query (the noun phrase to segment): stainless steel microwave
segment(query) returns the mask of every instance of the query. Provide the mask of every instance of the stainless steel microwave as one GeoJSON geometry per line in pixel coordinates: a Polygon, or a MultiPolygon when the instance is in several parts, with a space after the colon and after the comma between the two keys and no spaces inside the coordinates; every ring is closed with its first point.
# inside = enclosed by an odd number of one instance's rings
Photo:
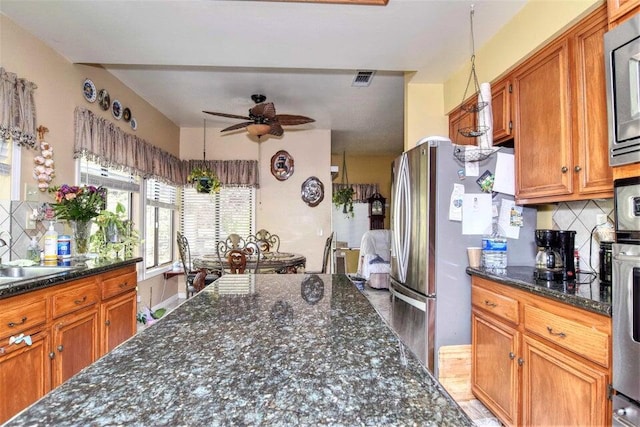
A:
{"type": "Polygon", "coordinates": [[[605,66],[607,82],[607,97],[609,140],[609,165],[614,166],[640,162],[640,13],[609,31],[604,35],[605,61],[605,66]]]}

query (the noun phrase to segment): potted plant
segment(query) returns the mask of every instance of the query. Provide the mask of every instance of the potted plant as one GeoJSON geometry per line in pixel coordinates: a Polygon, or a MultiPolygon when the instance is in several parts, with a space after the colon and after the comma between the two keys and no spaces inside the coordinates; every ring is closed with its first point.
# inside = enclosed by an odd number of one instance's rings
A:
{"type": "Polygon", "coordinates": [[[355,216],[354,215],[353,210],[353,198],[355,191],[351,186],[346,186],[339,189],[333,193],[332,200],[335,206],[338,207],[342,206],[344,213],[351,217],[355,216]]]}
{"type": "Polygon", "coordinates": [[[209,193],[218,192],[220,187],[220,182],[215,173],[211,170],[197,167],[192,169],[190,174],[188,175],[187,180],[190,183],[195,184],[196,192],[203,193],[209,193]]]}
{"type": "Polygon", "coordinates": [[[92,251],[97,253],[100,258],[110,258],[117,257],[120,251],[124,249],[123,257],[127,258],[133,256],[133,248],[141,242],[137,230],[133,229],[133,224],[128,218],[125,213],[125,208],[122,203],[118,203],[114,212],[102,210],[95,220],[99,230],[91,236],[91,247],[92,251]]]}

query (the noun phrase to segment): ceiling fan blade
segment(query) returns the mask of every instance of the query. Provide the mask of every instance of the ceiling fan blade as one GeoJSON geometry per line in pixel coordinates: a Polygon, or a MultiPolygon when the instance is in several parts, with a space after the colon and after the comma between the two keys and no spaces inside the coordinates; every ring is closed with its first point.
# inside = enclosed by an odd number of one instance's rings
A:
{"type": "Polygon", "coordinates": [[[249,122],[245,122],[233,125],[221,130],[221,132],[223,132],[240,129],[245,127],[254,123],[253,121],[249,122]]]}
{"type": "Polygon", "coordinates": [[[269,102],[270,103],[265,103],[259,104],[250,109],[250,115],[254,116],[261,117],[268,119],[272,119],[276,116],[276,112],[275,107],[273,103],[269,102]]]}
{"type": "Polygon", "coordinates": [[[269,130],[268,134],[275,136],[282,136],[284,132],[284,131],[281,125],[277,122],[272,122],[270,126],[270,130],[269,130]]]}
{"type": "Polygon", "coordinates": [[[315,120],[304,116],[294,115],[282,114],[275,117],[280,124],[285,126],[292,125],[299,125],[308,123],[315,122],[315,120]]]}
{"type": "Polygon", "coordinates": [[[249,117],[231,114],[215,112],[205,111],[202,112],[213,115],[218,116],[229,118],[239,119],[246,120],[253,120],[249,117]]]}

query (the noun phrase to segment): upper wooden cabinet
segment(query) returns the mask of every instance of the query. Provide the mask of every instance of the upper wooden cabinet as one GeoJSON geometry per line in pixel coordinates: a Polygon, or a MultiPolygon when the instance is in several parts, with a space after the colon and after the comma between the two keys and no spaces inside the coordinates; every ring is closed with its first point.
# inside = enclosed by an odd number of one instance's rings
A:
{"type": "Polygon", "coordinates": [[[540,203],[612,197],[612,171],[608,164],[608,153],[603,35],[607,28],[606,9],[601,7],[515,69],[512,73],[515,123],[516,199],[520,204],[540,203]]]}
{"type": "Polygon", "coordinates": [[[607,6],[609,22],[610,27],[617,25],[634,15],[640,12],[640,0],[607,0],[607,6]]]}
{"type": "Polygon", "coordinates": [[[459,131],[463,129],[476,126],[477,120],[477,113],[473,113],[466,111],[465,107],[477,102],[476,98],[466,101],[462,106],[457,108],[449,114],[449,137],[454,144],[465,145],[476,145],[476,137],[469,137],[462,135],[459,131]]]}

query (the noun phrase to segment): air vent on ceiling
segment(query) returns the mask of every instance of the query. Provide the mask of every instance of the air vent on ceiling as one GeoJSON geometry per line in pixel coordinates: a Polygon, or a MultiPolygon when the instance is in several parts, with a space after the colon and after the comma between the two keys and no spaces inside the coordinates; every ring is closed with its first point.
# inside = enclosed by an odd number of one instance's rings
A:
{"type": "Polygon", "coordinates": [[[353,88],[354,87],[365,87],[369,86],[373,77],[375,73],[375,71],[358,71],[352,83],[353,88]]]}

